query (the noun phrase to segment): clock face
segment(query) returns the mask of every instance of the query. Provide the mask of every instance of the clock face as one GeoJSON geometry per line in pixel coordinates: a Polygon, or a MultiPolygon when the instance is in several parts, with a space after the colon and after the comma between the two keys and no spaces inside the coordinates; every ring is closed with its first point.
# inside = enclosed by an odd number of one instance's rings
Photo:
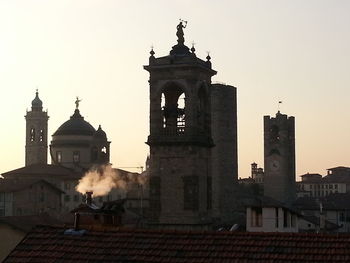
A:
{"type": "Polygon", "coordinates": [[[270,163],[270,167],[272,171],[276,171],[279,170],[280,166],[280,164],[278,160],[272,160],[271,165],[270,163]]]}

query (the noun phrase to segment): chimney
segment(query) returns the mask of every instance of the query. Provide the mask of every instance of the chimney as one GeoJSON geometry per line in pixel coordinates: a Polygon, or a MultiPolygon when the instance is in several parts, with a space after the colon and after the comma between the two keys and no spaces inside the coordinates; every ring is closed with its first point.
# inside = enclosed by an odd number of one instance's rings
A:
{"type": "Polygon", "coordinates": [[[87,193],[86,191],[86,204],[90,206],[92,205],[92,196],[93,192],[92,191],[88,191],[87,193]]]}
{"type": "Polygon", "coordinates": [[[74,224],[74,230],[76,231],[80,230],[79,229],[80,214],[79,213],[75,213],[74,224]]]}

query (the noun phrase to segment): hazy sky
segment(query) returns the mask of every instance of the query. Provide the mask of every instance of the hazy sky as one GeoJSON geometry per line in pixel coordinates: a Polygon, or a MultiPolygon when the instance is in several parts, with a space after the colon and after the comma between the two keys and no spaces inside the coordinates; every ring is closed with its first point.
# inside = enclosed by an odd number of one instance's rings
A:
{"type": "Polygon", "coordinates": [[[24,114],[30,106],[37,86],[45,108],[49,113],[49,135],[53,134],[58,127],[73,114],[76,95],[81,98],[81,113],[96,129],[100,123],[111,141],[111,161],[115,167],[136,166],[143,165],[149,149],[145,143],[149,130],[149,100],[148,73],[142,68],[148,61],[150,48],[153,44],[157,56],[167,55],[176,41],[176,26],[181,18],[189,21],[184,35],[187,46],[196,43],[197,56],[204,58],[207,50],[211,52],[213,68],[219,72],[212,80],[236,86],[238,98],[239,177],[247,177],[250,173],[250,164],[254,161],[263,166],[263,115],[275,115],[279,99],[283,101],[281,112],[296,117],[296,147],[297,175],[309,172],[325,173],[327,168],[341,165],[350,167],[350,29],[350,1],[294,0],[216,0],[173,1],[161,0],[40,0],[0,0],[0,89],[1,93],[0,114],[0,173],[24,166],[25,126],[24,114]]]}

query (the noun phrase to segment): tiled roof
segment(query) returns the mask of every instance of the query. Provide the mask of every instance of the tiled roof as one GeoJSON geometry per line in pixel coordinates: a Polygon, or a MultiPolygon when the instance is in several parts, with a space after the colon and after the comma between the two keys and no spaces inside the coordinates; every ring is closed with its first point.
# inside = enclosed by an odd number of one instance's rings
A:
{"type": "Polygon", "coordinates": [[[39,226],[28,234],[3,262],[122,262],[127,263],[136,262],[140,263],[147,262],[191,263],[252,262],[350,262],[350,235],[337,235],[285,233],[259,233],[237,232],[190,232],[168,231],[136,230],[94,231],[89,230],[81,235],[64,235],[65,228],[46,226],[39,226]]]}
{"type": "Polygon", "coordinates": [[[41,164],[35,164],[27,166],[21,168],[6,172],[1,175],[6,178],[7,178],[19,176],[37,177],[42,176],[62,176],[75,177],[79,178],[83,175],[80,173],[78,173],[68,168],[61,166],[57,165],[41,164]]]}
{"type": "Polygon", "coordinates": [[[34,226],[41,224],[64,224],[61,221],[48,215],[48,214],[44,213],[44,214],[37,215],[23,216],[12,216],[0,217],[0,223],[9,225],[15,228],[25,232],[29,232],[34,226]]]}
{"type": "Polygon", "coordinates": [[[40,184],[44,184],[50,187],[54,190],[61,193],[65,193],[63,191],[54,185],[42,179],[28,178],[23,178],[19,179],[15,178],[16,179],[0,179],[0,192],[14,192],[23,190],[28,188],[33,185],[40,184]]]}

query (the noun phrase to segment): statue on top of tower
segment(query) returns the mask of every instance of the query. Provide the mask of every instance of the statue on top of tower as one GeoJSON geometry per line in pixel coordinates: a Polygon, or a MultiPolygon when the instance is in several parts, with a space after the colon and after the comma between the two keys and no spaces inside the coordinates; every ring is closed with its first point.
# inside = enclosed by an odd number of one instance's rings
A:
{"type": "Polygon", "coordinates": [[[80,108],[79,107],[79,103],[83,100],[79,99],[79,97],[76,97],[75,106],[76,104],[76,109],[80,108]]]}
{"type": "Polygon", "coordinates": [[[178,38],[177,43],[183,45],[184,43],[184,35],[183,28],[186,28],[187,25],[187,21],[181,20],[183,19],[180,19],[180,23],[177,26],[177,32],[176,34],[178,38]],[[184,21],[184,25],[183,23],[184,21]]]}

